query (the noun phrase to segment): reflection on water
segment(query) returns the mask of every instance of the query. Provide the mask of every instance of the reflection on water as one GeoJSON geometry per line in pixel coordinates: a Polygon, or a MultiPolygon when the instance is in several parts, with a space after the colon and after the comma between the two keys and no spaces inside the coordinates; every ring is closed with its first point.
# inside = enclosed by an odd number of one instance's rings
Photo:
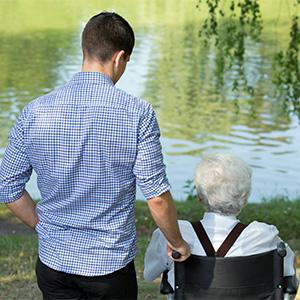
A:
{"type": "MultiPolygon", "coordinates": [[[[280,130],[268,133],[258,133],[250,128],[237,125],[232,127],[230,135],[227,136],[215,134],[208,136],[203,135],[202,142],[185,141],[173,139],[164,139],[164,148],[167,154],[166,156],[170,178],[174,173],[178,182],[184,182],[187,175],[192,179],[193,169],[186,170],[189,165],[192,169],[199,161],[199,157],[210,151],[224,151],[234,153],[245,159],[249,163],[253,169],[253,179],[254,183],[253,188],[252,201],[259,201],[263,195],[267,197],[271,195],[282,194],[294,197],[299,193],[299,149],[300,137],[298,121],[297,119],[291,121],[291,126],[287,129],[283,131],[280,130]]],[[[182,184],[177,187],[182,188],[182,184]]]]}
{"type": "MultiPolygon", "coordinates": [[[[0,49],[0,158],[7,143],[7,136],[18,114],[27,102],[69,80],[74,73],[81,69],[80,33],[83,22],[98,9],[117,8],[120,4],[121,12],[135,25],[137,44],[125,74],[118,84],[118,87],[149,100],[156,110],[162,133],[162,142],[168,174],[176,199],[184,199],[184,183],[193,177],[194,168],[204,154],[213,151],[223,151],[235,153],[245,159],[253,168],[253,190],[252,201],[260,201],[263,196],[268,197],[279,193],[293,198],[299,195],[300,147],[299,121],[296,117],[288,116],[272,97],[275,88],[270,79],[272,75],[271,55],[281,46],[281,40],[270,38],[271,26],[265,26],[262,39],[265,43],[246,40],[245,70],[248,82],[255,87],[256,92],[253,97],[243,91],[232,91],[230,87],[236,75],[234,67],[222,77],[224,81],[222,87],[218,82],[218,54],[213,47],[204,45],[199,41],[197,12],[193,7],[185,5],[188,1],[181,0],[174,6],[170,6],[168,11],[158,9],[165,2],[158,0],[149,2],[136,0],[136,7],[119,1],[104,1],[101,8],[91,2],[92,9],[88,10],[81,1],[77,2],[78,7],[87,9],[79,19],[79,12],[73,14],[77,19],[68,25],[51,27],[51,18],[56,12],[55,5],[48,1],[49,26],[43,29],[35,28],[28,30],[0,28],[0,36],[2,43],[0,49]],[[174,20],[178,10],[177,4],[181,9],[180,19],[174,20]],[[148,13],[148,18],[140,18],[148,13]]],[[[288,34],[288,22],[280,22],[278,31],[288,34]]],[[[29,183],[29,190],[37,197],[35,179],[29,183]]],[[[58,17],[62,18],[64,13],[60,12],[58,17]]]]}

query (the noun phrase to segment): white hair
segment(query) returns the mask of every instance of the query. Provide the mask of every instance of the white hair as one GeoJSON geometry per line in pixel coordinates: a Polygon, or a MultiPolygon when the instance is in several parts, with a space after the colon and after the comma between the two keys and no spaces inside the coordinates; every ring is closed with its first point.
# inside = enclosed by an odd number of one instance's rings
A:
{"type": "Polygon", "coordinates": [[[214,153],[205,157],[196,168],[195,177],[194,179],[198,195],[207,211],[214,212],[224,215],[238,215],[243,207],[246,205],[251,189],[251,178],[252,172],[250,167],[241,159],[231,154],[221,153],[214,153]]]}

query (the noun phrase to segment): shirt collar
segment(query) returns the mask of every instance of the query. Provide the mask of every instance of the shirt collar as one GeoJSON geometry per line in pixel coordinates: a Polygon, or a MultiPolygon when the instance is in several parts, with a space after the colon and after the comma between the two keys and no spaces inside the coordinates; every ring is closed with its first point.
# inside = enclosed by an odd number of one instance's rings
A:
{"type": "Polygon", "coordinates": [[[114,84],[112,80],[109,77],[102,73],[98,72],[79,72],[75,74],[71,80],[73,82],[83,82],[83,81],[92,83],[101,84],[108,84],[112,86],[114,86],[114,84]]]}
{"type": "Polygon", "coordinates": [[[205,225],[224,224],[224,226],[233,224],[234,223],[238,222],[238,220],[235,215],[234,217],[233,215],[227,216],[212,212],[205,212],[202,221],[203,225],[205,225]]]}

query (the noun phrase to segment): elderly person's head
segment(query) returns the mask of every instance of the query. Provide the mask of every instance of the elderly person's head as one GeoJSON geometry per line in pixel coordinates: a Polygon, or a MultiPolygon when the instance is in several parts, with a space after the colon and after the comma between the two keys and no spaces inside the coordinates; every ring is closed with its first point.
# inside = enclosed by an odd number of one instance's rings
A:
{"type": "Polygon", "coordinates": [[[224,215],[238,215],[241,210],[247,203],[251,188],[251,176],[252,172],[249,166],[241,159],[233,155],[224,153],[215,153],[207,156],[201,161],[196,170],[195,175],[195,183],[199,199],[200,199],[206,210],[206,211],[218,213],[224,215]]]}

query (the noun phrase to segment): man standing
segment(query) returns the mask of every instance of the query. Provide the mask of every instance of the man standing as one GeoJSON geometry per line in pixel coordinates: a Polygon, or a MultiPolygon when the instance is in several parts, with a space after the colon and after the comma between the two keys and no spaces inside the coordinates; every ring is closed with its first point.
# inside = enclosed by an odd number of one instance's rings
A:
{"type": "Polygon", "coordinates": [[[39,256],[36,267],[38,284],[45,299],[137,299],[136,275],[133,261],[136,254],[136,241],[134,207],[137,182],[148,201],[150,211],[156,223],[169,241],[169,251],[173,249],[179,251],[183,256],[178,260],[185,260],[190,254],[190,249],[180,235],[174,204],[170,192],[170,188],[165,172],[159,139],[160,133],[153,109],[147,102],[119,90],[114,85],[122,75],[129,60],[134,44],[134,33],[128,22],[116,13],[102,12],[89,20],[84,29],[82,36],[83,59],[82,72],[77,73],[67,84],[33,101],[25,107],[12,131],[0,170],[0,201],[5,202],[12,212],[26,224],[36,229],[39,237],[39,256]],[[37,173],[38,186],[41,194],[41,201],[36,205],[24,188],[31,175],[33,169],[37,173]]]}

